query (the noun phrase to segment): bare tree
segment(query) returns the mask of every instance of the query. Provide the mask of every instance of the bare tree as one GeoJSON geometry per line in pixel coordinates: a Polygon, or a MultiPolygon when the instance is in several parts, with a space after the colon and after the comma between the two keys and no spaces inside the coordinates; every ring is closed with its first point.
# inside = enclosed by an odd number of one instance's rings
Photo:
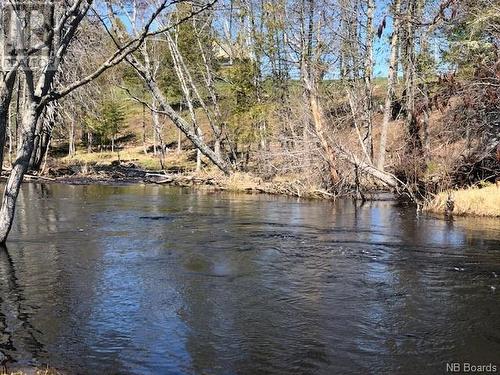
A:
{"type": "MultiPolygon", "coordinates": [[[[387,142],[387,138],[389,123],[392,116],[392,104],[395,93],[394,91],[397,77],[398,55],[399,46],[398,41],[400,20],[401,0],[394,0],[393,7],[393,19],[392,32],[390,44],[390,54],[387,81],[387,91],[384,104],[384,109],[383,118],[381,126],[381,131],[379,147],[379,153],[377,163],[377,168],[383,171],[385,167],[385,161],[387,142]]],[[[384,30],[382,29],[380,33],[384,30]]]]}
{"type": "MultiPolygon", "coordinates": [[[[200,130],[196,123],[196,117],[194,113],[194,108],[190,91],[194,87],[188,81],[185,76],[186,70],[183,70],[181,55],[176,53],[175,44],[170,41],[168,42],[172,52],[177,57],[177,74],[182,76],[184,95],[189,94],[188,106],[191,119],[191,124],[187,121],[176,111],[172,108],[160,87],[148,61],[151,60],[147,48],[140,48],[140,54],[141,58],[131,54],[126,57],[126,61],[131,65],[145,84],[153,98],[157,101],[159,109],[158,112],[166,115],[186,136],[195,146],[199,152],[209,158],[219,169],[225,173],[229,173],[231,168],[227,162],[214,152],[203,140],[200,134],[200,130]]],[[[114,21],[115,26],[113,30],[106,29],[116,45],[118,46],[126,40],[124,33],[116,26],[118,23],[118,18],[110,11],[110,15],[114,21]]],[[[155,35],[164,35],[167,40],[171,39],[171,35],[166,30],[172,30],[176,24],[179,24],[180,20],[172,25],[170,17],[164,17],[161,22],[163,31],[155,33],[155,35]]],[[[196,15],[201,13],[212,6],[216,0],[196,8],[183,19],[189,19],[196,15]]],[[[136,23],[141,21],[135,19],[136,23]]],[[[129,19],[134,20],[130,15],[129,19]]],[[[122,5],[122,9],[126,11],[122,5]]]]}
{"type": "Polygon", "coordinates": [[[301,43],[302,47],[301,64],[303,70],[301,73],[302,79],[310,108],[312,119],[314,125],[315,133],[319,140],[323,150],[325,159],[328,163],[331,179],[334,183],[338,181],[336,154],[328,140],[328,130],[325,121],[324,111],[320,99],[320,86],[324,72],[324,66],[321,57],[322,52],[321,27],[321,23],[322,17],[315,15],[315,0],[307,0],[304,12],[307,21],[307,32],[302,35],[304,39],[301,43]]]}
{"type": "Polygon", "coordinates": [[[9,71],[2,70],[2,78],[0,82],[0,151],[0,172],[3,164],[3,152],[5,145],[9,116],[9,110],[16,80],[17,70],[7,70],[9,71]]]}
{"type": "MultiPolygon", "coordinates": [[[[147,36],[151,34],[151,26],[160,13],[168,7],[169,3],[165,1],[154,7],[152,12],[141,31],[118,48],[109,58],[90,74],[65,86],[58,86],[58,73],[63,66],[64,59],[71,44],[83,20],[88,13],[92,5],[92,0],[75,0],[72,4],[56,5],[54,1],[45,2],[42,7],[42,13],[44,17],[44,33],[40,46],[30,47],[23,38],[18,38],[16,60],[12,63],[11,71],[18,69],[22,71],[26,89],[25,105],[23,109],[21,131],[21,141],[13,167],[6,184],[0,210],[0,242],[5,242],[13,222],[16,201],[24,175],[28,169],[34,148],[35,142],[35,133],[38,122],[44,113],[49,103],[62,98],[99,77],[103,73],[119,63],[140,46],[147,36]],[[42,64],[33,62],[28,57],[42,48],[47,51],[42,64]]],[[[29,12],[19,12],[19,7],[27,7],[26,3],[18,3],[7,4],[3,3],[4,10],[11,11],[12,19],[16,21],[18,25],[28,25],[29,12]]]]}
{"type": "Polygon", "coordinates": [[[366,0],[367,8],[365,39],[364,70],[364,84],[365,82],[364,103],[365,124],[366,130],[366,147],[368,150],[369,160],[373,162],[373,134],[372,130],[373,94],[372,80],[373,70],[373,21],[375,9],[375,4],[374,0],[366,0]]]}

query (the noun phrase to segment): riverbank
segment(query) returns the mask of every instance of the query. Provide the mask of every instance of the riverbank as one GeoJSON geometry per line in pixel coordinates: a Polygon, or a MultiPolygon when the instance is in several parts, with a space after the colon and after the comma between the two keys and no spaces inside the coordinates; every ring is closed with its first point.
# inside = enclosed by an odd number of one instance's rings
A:
{"type": "MultiPolygon", "coordinates": [[[[260,193],[312,199],[334,200],[341,197],[357,197],[354,189],[341,195],[336,195],[322,189],[298,176],[275,176],[271,179],[267,180],[248,172],[237,172],[227,176],[215,169],[205,169],[201,172],[194,172],[185,154],[176,160],[171,160],[163,172],[155,164],[152,169],[147,168],[151,163],[144,164],[142,159],[127,160],[123,161],[117,159],[111,160],[107,153],[81,154],[86,160],[79,158],[49,163],[43,174],[37,175],[26,175],[24,180],[79,185],[101,184],[105,185],[134,184],[152,184],[201,189],[212,191],[223,191],[256,194],[260,193]],[[96,155],[100,157],[100,161],[95,161],[96,155]]],[[[424,204],[423,210],[434,213],[448,215],[464,215],[500,217],[500,190],[493,185],[485,187],[464,189],[450,192],[446,191],[439,194],[424,204]]],[[[394,200],[398,198],[383,187],[374,185],[362,187],[363,199],[368,200],[394,200]]]]}
{"type": "MultiPolygon", "coordinates": [[[[236,172],[228,176],[215,169],[205,169],[200,172],[195,172],[190,168],[186,168],[181,164],[172,164],[166,167],[164,171],[144,168],[139,162],[133,161],[106,160],[88,163],[77,160],[72,163],[58,163],[50,164],[41,175],[25,175],[25,181],[38,181],[78,185],[99,184],[131,184],[138,183],[164,185],[211,190],[257,194],[261,193],[275,195],[281,195],[301,198],[333,200],[340,196],[324,190],[302,179],[298,176],[276,176],[271,179],[267,180],[248,172],[236,172]]],[[[396,199],[391,193],[380,189],[373,188],[363,192],[366,200],[379,200],[396,199]]]]}
{"type": "Polygon", "coordinates": [[[104,164],[88,165],[49,169],[47,173],[41,176],[27,176],[28,181],[39,180],[49,182],[54,182],[78,185],[93,184],[123,184],[138,183],[166,185],[189,188],[200,188],[208,190],[248,193],[260,193],[316,199],[335,199],[335,195],[310,185],[292,176],[275,178],[270,181],[265,181],[261,178],[250,173],[237,172],[228,176],[215,170],[200,172],[164,172],[139,168],[134,163],[112,163],[108,165],[104,164]]]}
{"type": "Polygon", "coordinates": [[[424,206],[424,210],[431,212],[450,215],[466,215],[496,217],[500,217],[500,187],[492,184],[481,188],[477,187],[473,187],[466,189],[452,190],[439,193],[429,202],[424,206]]]}

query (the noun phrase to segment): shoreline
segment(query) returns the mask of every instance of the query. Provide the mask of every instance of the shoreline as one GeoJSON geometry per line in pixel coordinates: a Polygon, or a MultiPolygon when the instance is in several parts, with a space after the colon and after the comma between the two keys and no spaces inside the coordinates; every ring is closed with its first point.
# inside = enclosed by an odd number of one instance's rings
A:
{"type": "MultiPolygon", "coordinates": [[[[332,201],[339,199],[348,199],[361,200],[353,194],[335,195],[323,190],[307,187],[300,180],[291,178],[282,178],[271,181],[266,181],[249,173],[237,172],[230,176],[226,176],[218,171],[196,173],[192,172],[180,172],[174,169],[173,173],[144,169],[132,163],[119,163],[114,162],[109,164],[83,165],[74,165],[48,168],[47,172],[41,175],[25,175],[24,182],[53,183],[72,185],[134,185],[138,184],[170,186],[183,188],[200,189],[212,192],[229,192],[247,194],[265,194],[306,199],[332,201]]],[[[488,208],[491,199],[497,199],[500,195],[500,189],[487,187],[480,190],[490,193],[489,198],[473,204],[465,199],[465,209],[464,202],[456,202],[451,213],[446,203],[446,193],[458,196],[475,188],[466,188],[439,193],[424,203],[422,207],[423,211],[434,214],[441,215],[446,219],[451,216],[480,217],[500,218],[500,213],[488,208]]],[[[401,201],[400,197],[390,191],[382,189],[367,190],[363,192],[364,201],[401,201]]],[[[4,170],[0,180],[5,181],[8,177],[4,170]]]]}
{"type": "MultiPolygon", "coordinates": [[[[266,194],[308,199],[315,199],[331,201],[340,198],[348,198],[355,199],[354,195],[335,195],[320,189],[312,189],[305,187],[301,181],[294,179],[281,179],[277,181],[265,181],[261,178],[248,173],[237,172],[230,176],[226,176],[219,172],[206,172],[196,173],[180,172],[172,173],[143,169],[136,166],[110,164],[108,165],[85,166],[84,170],[78,166],[71,167],[49,168],[46,174],[40,175],[26,174],[23,182],[56,183],[72,185],[132,185],[137,184],[158,185],[200,189],[211,191],[231,192],[247,194],[266,194]]],[[[364,192],[365,201],[397,201],[398,197],[389,190],[372,190],[364,192]]],[[[1,174],[0,179],[4,182],[7,178],[7,174],[1,174]]]]}

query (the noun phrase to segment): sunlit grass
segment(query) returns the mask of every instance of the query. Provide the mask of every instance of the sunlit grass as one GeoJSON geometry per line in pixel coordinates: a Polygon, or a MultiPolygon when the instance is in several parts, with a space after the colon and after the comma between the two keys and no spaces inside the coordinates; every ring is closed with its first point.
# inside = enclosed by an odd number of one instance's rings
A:
{"type": "Polygon", "coordinates": [[[247,173],[236,172],[230,176],[224,179],[225,184],[225,188],[229,191],[236,191],[234,192],[240,191],[251,190],[256,189],[261,181],[258,178],[254,177],[247,173]]]}
{"type": "Polygon", "coordinates": [[[449,195],[453,198],[454,204],[453,214],[458,215],[468,215],[487,216],[500,217],[500,188],[494,185],[489,185],[482,188],[474,187],[466,189],[447,191],[440,193],[424,207],[428,211],[439,213],[444,213],[446,209],[449,195]]]}
{"type": "MultiPolygon", "coordinates": [[[[108,151],[98,152],[93,152],[89,153],[80,149],[74,156],[67,156],[59,160],[65,165],[80,164],[86,164],[90,165],[101,164],[109,164],[115,161],[128,162],[133,163],[142,169],[159,171],[161,168],[159,157],[151,153],[145,154],[142,147],[135,147],[113,152],[108,151]]],[[[189,170],[195,168],[195,163],[189,160],[187,152],[178,153],[174,151],[171,151],[166,154],[165,163],[165,167],[177,167],[189,170]]]]}

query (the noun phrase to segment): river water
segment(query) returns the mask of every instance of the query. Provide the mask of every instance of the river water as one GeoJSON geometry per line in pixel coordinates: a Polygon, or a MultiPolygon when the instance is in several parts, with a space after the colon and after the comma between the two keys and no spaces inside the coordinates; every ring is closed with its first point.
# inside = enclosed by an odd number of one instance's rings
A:
{"type": "Polygon", "coordinates": [[[0,350],[22,366],[49,364],[70,374],[288,374],[379,373],[418,374],[445,373],[447,362],[491,363],[500,368],[500,220],[457,217],[453,222],[417,214],[414,209],[391,202],[370,202],[360,207],[351,201],[324,202],[255,195],[214,194],[156,186],[82,186],[25,184],[20,194],[17,216],[6,251],[0,251],[0,350]]]}

